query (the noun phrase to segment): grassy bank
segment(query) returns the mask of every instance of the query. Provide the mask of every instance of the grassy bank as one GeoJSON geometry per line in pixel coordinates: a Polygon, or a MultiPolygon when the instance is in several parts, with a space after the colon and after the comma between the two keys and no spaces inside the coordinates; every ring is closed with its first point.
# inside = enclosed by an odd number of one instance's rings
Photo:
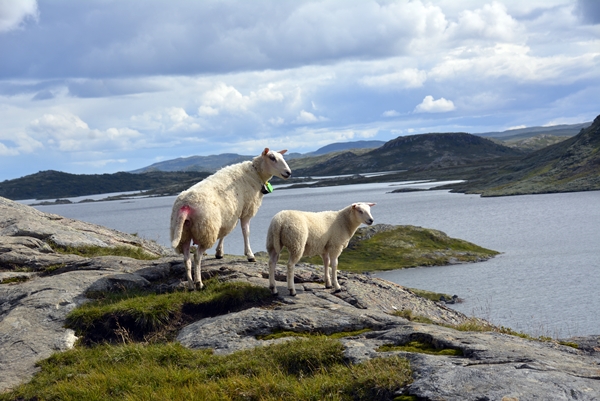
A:
{"type": "MultiPolygon", "coordinates": [[[[408,225],[406,226],[385,226],[383,230],[373,233],[369,232],[369,227],[361,228],[350,242],[348,248],[344,250],[339,258],[339,269],[359,273],[365,272],[389,270],[422,266],[436,266],[460,263],[474,262],[486,260],[500,253],[499,252],[487,249],[466,241],[449,237],[441,231],[408,225]]],[[[317,264],[322,264],[320,256],[309,258],[303,258],[302,262],[317,264]]],[[[288,256],[282,256],[281,262],[285,264],[288,256]]]]}

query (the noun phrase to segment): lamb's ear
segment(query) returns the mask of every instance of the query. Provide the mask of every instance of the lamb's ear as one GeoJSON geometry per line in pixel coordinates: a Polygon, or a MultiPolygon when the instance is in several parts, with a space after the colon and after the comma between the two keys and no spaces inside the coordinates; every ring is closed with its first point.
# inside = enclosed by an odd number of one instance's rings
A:
{"type": "Polygon", "coordinates": [[[265,148],[262,154],[262,156],[266,156],[268,153],[269,152],[269,148],[265,148]]]}
{"type": "Polygon", "coordinates": [[[282,154],[282,155],[286,153],[287,151],[287,149],[282,150],[278,151],[278,153],[282,154]]]}
{"type": "Polygon", "coordinates": [[[357,203],[353,203],[352,206],[353,210],[354,209],[356,208],[358,204],[357,203]]]}
{"type": "Polygon", "coordinates": [[[376,205],[376,203],[367,203],[367,205],[371,207],[376,205]]]}

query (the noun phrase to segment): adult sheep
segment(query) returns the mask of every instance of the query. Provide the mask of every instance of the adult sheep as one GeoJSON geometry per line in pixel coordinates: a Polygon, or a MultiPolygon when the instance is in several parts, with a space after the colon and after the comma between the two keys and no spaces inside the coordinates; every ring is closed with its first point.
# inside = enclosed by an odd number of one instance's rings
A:
{"type": "Polygon", "coordinates": [[[275,175],[287,180],[292,174],[282,155],[288,150],[274,152],[265,147],[263,152],[252,160],[225,167],[179,194],[173,205],[170,226],[172,247],[179,253],[183,253],[188,286],[191,289],[201,289],[203,285],[201,278],[201,260],[203,253],[219,240],[216,250],[216,258],[223,258],[223,238],[231,232],[240,220],[244,241],[244,253],[249,261],[255,261],[254,255],[250,247],[249,236],[249,222],[259,209],[264,194],[270,192],[269,180],[275,175]],[[194,260],[195,267],[193,277],[190,247],[197,244],[194,260]]]}
{"type": "Polygon", "coordinates": [[[311,256],[320,255],[323,260],[325,284],[326,288],[332,288],[332,280],[335,292],[342,291],[337,279],[338,258],[344,248],[346,248],[350,239],[361,224],[371,225],[374,221],[369,208],[376,203],[355,203],[339,211],[307,212],[292,210],[283,210],[274,216],[269,226],[266,245],[269,256],[269,286],[273,295],[278,293],[275,283],[275,268],[283,247],[288,248],[289,256],[287,264],[287,286],[291,296],[295,296],[296,292],[294,284],[294,267],[302,256],[311,256]],[[330,277],[329,270],[330,263],[332,270],[332,277],[330,277]]]}

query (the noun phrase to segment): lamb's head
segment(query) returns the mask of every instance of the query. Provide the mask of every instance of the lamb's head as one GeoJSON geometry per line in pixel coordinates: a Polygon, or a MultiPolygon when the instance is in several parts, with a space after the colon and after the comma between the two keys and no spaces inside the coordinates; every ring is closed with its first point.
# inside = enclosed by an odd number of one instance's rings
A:
{"type": "Polygon", "coordinates": [[[371,207],[377,204],[373,203],[367,203],[361,202],[352,204],[352,211],[356,219],[361,223],[368,225],[373,225],[374,220],[371,214],[370,207],[371,207]]]}
{"type": "Polygon", "coordinates": [[[283,157],[287,150],[282,150],[277,152],[269,150],[269,148],[265,148],[262,154],[263,160],[263,168],[265,172],[272,176],[277,176],[284,179],[288,179],[292,174],[291,170],[286,162],[283,157]]]}

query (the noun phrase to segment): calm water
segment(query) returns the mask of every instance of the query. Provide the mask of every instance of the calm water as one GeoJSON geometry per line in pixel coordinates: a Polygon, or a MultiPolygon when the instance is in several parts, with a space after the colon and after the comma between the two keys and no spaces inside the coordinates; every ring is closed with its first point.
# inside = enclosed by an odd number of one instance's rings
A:
{"type": "MultiPolygon", "coordinates": [[[[600,295],[600,191],[493,198],[482,198],[476,195],[452,194],[446,191],[430,191],[390,194],[399,184],[384,183],[309,189],[281,189],[265,196],[262,207],[251,223],[251,245],[254,252],[265,250],[265,236],[271,217],[281,209],[295,209],[312,211],[337,210],[357,201],[377,202],[372,210],[376,223],[407,224],[442,230],[452,237],[464,239],[501,252],[500,256],[482,263],[410,269],[378,273],[380,277],[406,286],[459,295],[465,301],[452,307],[466,314],[482,317],[495,323],[534,335],[547,335],[555,337],[600,334],[600,295]]],[[[37,206],[40,210],[103,225],[154,240],[168,246],[170,210],[175,197],[163,197],[120,201],[65,205],[37,206]]],[[[237,227],[225,240],[225,253],[243,255],[242,231],[237,227]]],[[[410,186],[427,187],[432,184],[414,184],[410,186]]]]}

